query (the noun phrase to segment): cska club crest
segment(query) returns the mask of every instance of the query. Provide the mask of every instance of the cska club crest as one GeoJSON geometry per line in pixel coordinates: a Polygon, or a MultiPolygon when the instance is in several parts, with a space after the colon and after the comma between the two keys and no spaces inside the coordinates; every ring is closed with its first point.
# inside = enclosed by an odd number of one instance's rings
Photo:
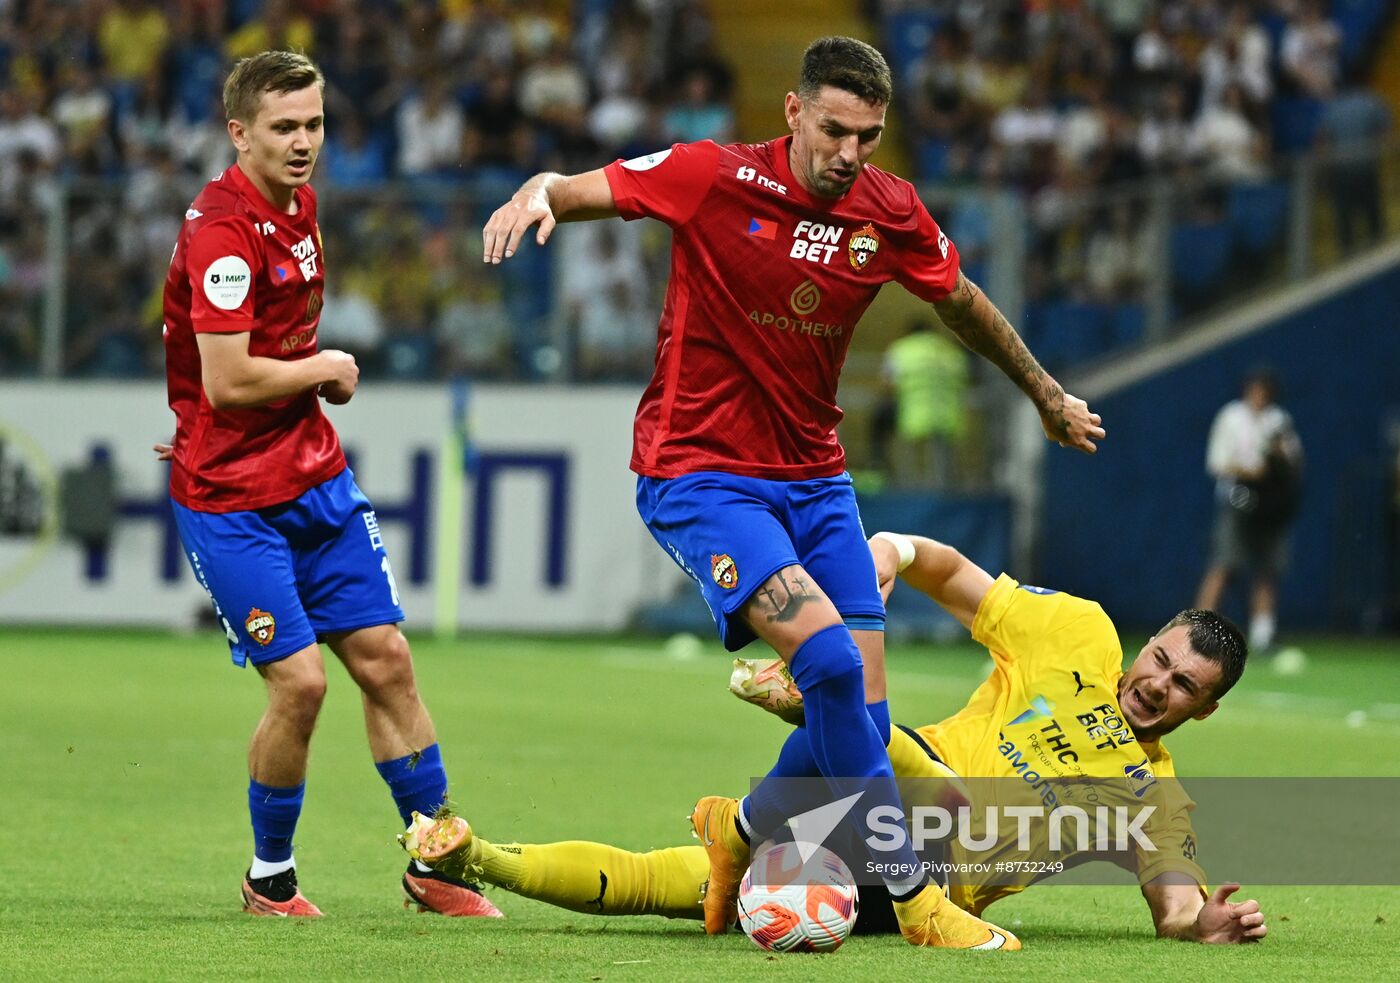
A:
{"type": "Polygon", "coordinates": [[[879,249],[880,239],[872,224],[868,223],[851,234],[848,244],[848,256],[851,267],[857,271],[863,271],[879,249]]]}
{"type": "Polygon", "coordinates": [[[245,627],[249,636],[260,645],[267,646],[274,638],[276,627],[275,620],[272,614],[254,607],[250,612],[245,622],[245,627]]]}
{"type": "Polygon", "coordinates": [[[712,554],[711,558],[712,564],[712,578],[719,587],[727,590],[735,588],[738,583],[737,564],[728,554],[712,554]]]}

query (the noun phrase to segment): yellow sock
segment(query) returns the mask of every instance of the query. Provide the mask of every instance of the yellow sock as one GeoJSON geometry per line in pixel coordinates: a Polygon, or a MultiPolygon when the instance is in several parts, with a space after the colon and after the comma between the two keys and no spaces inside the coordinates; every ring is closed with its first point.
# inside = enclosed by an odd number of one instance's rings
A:
{"type": "Polygon", "coordinates": [[[480,859],[473,858],[482,879],[520,895],[582,913],[609,915],[653,914],[676,918],[701,918],[703,887],[709,876],[709,863],[702,846],[686,846],[636,853],[594,842],[572,841],[549,844],[516,844],[494,845],[476,836],[474,846],[480,846],[480,859]]]}

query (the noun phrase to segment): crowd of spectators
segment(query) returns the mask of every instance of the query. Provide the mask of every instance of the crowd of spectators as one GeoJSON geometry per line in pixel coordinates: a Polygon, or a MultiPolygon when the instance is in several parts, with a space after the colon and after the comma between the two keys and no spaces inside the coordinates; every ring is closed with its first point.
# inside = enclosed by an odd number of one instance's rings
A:
{"type": "MultiPolygon", "coordinates": [[[[734,138],[730,69],[712,50],[704,4],[683,0],[0,0],[0,375],[35,371],[47,285],[47,206],[57,179],[65,183],[68,267],[64,372],[127,376],[160,368],[159,290],[180,217],[199,185],[233,161],[219,97],[221,81],[234,59],[273,46],[306,51],[325,71],[328,135],[316,179],[333,278],[323,320],[327,342],[359,347],[369,371],[420,379],[459,367],[489,377],[548,376],[569,365],[596,379],[637,372],[637,358],[618,359],[616,331],[587,311],[561,345],[546,317],[556,309],[545,259],[522,262],[519,270],[486,280],[470,262],[482,207],[496,204],[528,175],[545,168],[575,172],[682,140],[734,138]]],[[[615,269],[599,271],[600,256],[588,256],[588,274],[611,284],[639,263],[633,232],[607,242],[615,269]]],[[[631,288],[608,291],[629,325],[657,306],[650,292],[631,288]]]]}
{"type": "MultiPolygon", "coordinates": [[[[988,249],[991,225],[987,215],[992,194],[1012,189],[1025,201],[1031,232],[1025,281],[1029,316],[1065,313],[1079,335],[1098,313],[1123,321],[1123,334],[1141,334],[1143,286],[1164,261],[1181,268],[1174,299],[1182,309],[1207,300],[1228,274],[1280,262],[1288,194],[1284,164],[1289,155],[1329,140],[1374,144],[1390,123],[1378,95],[1352,83],[1367,61],[1370,28],[1387,12],[1385,2],[1350,2],[1348,34],[1320,0],[881,0],[869,5],[880,22],[892,58],[917,173],[927,183],[964,188],[949,220],[954,239],[975,263],[988,249]],[[1169,178],[1172,233],[1164,249],[1146,222],[1152,178],[1169,178]]],[[[1374,179],[1370,198],[1353,204],[1343,229],[1346,246],[1381,231],[1374,179]]],[[[1091,332],[1078,347],[1086,354],[1103,345],[1103,334],[1091,332]]],[[[1338,179],[1337,188],[1357,188],[1356,180],[1338,179]]]]}
{"type": "MultiPolygon", "coordinates": [[[[369,372],[413,379],[466,370],[485,378],[634,378],[650,361],[665,236],[627,224],[548,253],[527,248],[510,268],[484,276],[473,255],[483,213],[538,169],[577,171],[681,141],[735,138],[731,67],[715,53],[705,0],[0,0],[0,375],[37,371],[45,311],[54,311],[50,255],[66,254],[63,372],[118,376],[160,371],[159,290],[183,210],[200,184],[232,162],[218,87],[233,59],[271,46],[305,50],[325,71],[328,136],[316,177],[332,278],[322,322],[323,342],[357,351],[369,372]]],[[[1014,193],[1030,217],[1025,282],[1029,328],[1069,324],[1087,352],[1103,346],[1085,303],[1132,334],[1141,330],[1143,288],[1162,261],[1137,191],[1144,178],[1166,174],[1178,190],[1209,179],[1208,191],[1176,204],[1183,269],[1218,254],[1217,278],[1240,243],[1217,234],[1233,219],[1249,241],[1277,249],[1287,193],[1276,170],[1277,155],[1325,141],[1335,148],[1362,147],[1390,124],[1375,95],[1346,84],[1349,69],[1364,64],[1365,44],[1315,0],[865,0],[896,74],[898,118],[921,181],[957,193],[938,213],[976,278],[994,242],[994,200],[1014,193]]],[[[1345,236],[1361,243],[1382,233],[1373,161],[1359,149],[1331,195],[1345,236]]],[[[1203,298],[1211,286],[1197,269],[1185,292],[1203,298]]],[[[1347,11],[1385,5],[1379,0],[1348,0],[1347,11]]]]}

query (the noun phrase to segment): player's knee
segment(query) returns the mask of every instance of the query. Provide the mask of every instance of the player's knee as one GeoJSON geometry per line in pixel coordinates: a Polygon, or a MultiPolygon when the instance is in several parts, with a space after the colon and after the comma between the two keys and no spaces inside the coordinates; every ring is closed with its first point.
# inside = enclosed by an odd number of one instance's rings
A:
{"type": "Polygon", "coordinates": [[[356,659],[352,670],[355,680],[362,690],[370,694],[376,694],[413,689],[415,685],[410,648],[407,639],[396,629],[379,639],[371,652],[365,653],[356,659]]]}
{"type": "Polygon", "coordinates": [[[308,726],[313,724],[325,699],[327,684],[324,672],[317,667],[280,675],[270,686],[269,691],[273,709],[283,716],[308,721],[308,726]]]}
{"type": "Polygon", "coordinates": [[[785,658],[789,657],[811,637],[826,628],[841,625],[842,619],[834,605],[801,565],[792,565],[779,570],[754,592],[742,609],[742,616],[758,637],[766,642],[785,658]]]}

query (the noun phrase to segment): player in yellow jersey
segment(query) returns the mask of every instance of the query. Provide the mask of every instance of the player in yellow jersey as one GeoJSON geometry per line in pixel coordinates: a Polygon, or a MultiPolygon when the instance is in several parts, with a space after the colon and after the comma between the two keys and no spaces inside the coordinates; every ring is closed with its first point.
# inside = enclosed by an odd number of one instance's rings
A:
{"type": "MultiPolygon", "coordinates": [[[[886,598],[898,576],[956,617],[992,655],[994,669],[957,714],[924,728],[895,728],[888,752],[898,778],[949,779],[949,771],[968,780],[966,787],[954,783],[950,794],[964,794],[980,808],[993,798],[997,804],[1084,805],[1140,801],[1156,805],[1143,829],[1157,850],[1130,850],[1118,861],[1134,868],[1159,936],[1217,943],[1258,941],[1268,932],[1257,901],[1229,902],[1238,885],[1225,884],[1208,894],[1189,817],[1192,804],[1174,783],[1174,765],[1160,739],[1188,720],[1208,717],[1243,672],[1247,650],[1238,629],[1212,611],[1184,610],[1152,638],[1124,672],[1118,633],[1098,603],[1021,584],[1005,575],[995,579],[951,547],[925,538],[878,532],[869,542],[886,598]]],[[[405,836],[405,847],[455,876],[481,879],[533,898],[581,912],[699,918],[716,866],[744,869],[748,861],[745,821],[736,821],[735,800],[710,797],[698,804],[695,824],[706,845],[634,853],[591,842],[495,845],[478,837],[461,818],[418,822],[405,836]],[[704,827],[711,815],[726,818],[704,827]]],[[[794,720],[802,700],[789,678],[759,662],[740,667],[733,687],[740,696],[794,720]]],[[[1037,879],[1032,873],[1022,878],[950,877],[949,897],[974,915],[1037,879]]],[[[1033,856],[1070,866],[1098,855],[1077,848],[1073,836],[1052,852],[1041,825],[1029,851],[1019,851],[1013,837],[1003,836],[975,857],[991,861],[1033,856]]],[[[859,931],[889,920],[879,906],[863,902],[859,931]]],[[[971,857],[959,841],[952,842],[949,860],[955,864],[971,857]]]]}

